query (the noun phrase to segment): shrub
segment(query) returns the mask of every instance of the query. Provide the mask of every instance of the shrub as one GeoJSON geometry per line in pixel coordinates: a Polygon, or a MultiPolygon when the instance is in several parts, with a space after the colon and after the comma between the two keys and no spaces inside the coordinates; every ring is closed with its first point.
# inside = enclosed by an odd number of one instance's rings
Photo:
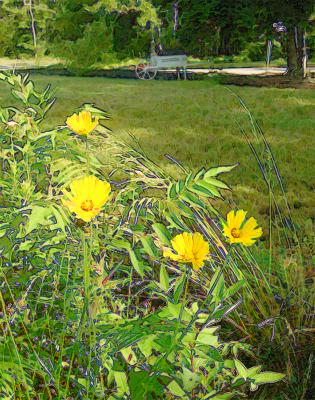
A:
{"type": "MultiPolygon", "coordinates": [[[[11,85],[13,95],[21,106],[0,108],[1,134],[1,209],[0,213],[1,261],[0,327],[1,333],[0,391],[2,398],[84,398],[133,399],[154,398],[185,399],[198,398],[219,400],[243,397],[263,384],[275,382],[284,378],[284,373],[261,372],[261,365],[246,367],[241,360],[255,357],[250,346],[234,332],[239,319],[231,319],[242,303],[242,292],[247,302],[253,291],[249,277],[252,273],[263,282],[264,277],[248,248],[239,243],[252,244],[250,238],[257,223],[252,219],[242,227],[244,212],[229,214],[227,223],[216,208],[222,192],[230,188],[221,180],[221,174],[231,171],[236,166],[220,166],[191,172],[169,155],[169,160],[182,170],[182,178],[177,180],[151,161],[140,148],[119,139],[98,121],[107,120],[108,114],[92,105],[85,104],[79,112],[67,120],[67,124],[42,133],[41,124],[54,103],[49,86],[42,92],[37,91],[27,76],[0,74],[0,79],[11,85]],[[219,336],[220,326],[232,322],[233,330],[219,336]]],[[[259,314],[259,298],[251,304],[259,314]]]]}

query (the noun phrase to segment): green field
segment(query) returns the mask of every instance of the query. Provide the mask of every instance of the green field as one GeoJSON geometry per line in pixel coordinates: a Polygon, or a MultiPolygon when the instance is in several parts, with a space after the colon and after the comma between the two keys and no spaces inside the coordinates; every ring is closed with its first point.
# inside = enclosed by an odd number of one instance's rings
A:
{"type": "MultiPolygon", "coordinates": [[[[110,113],[111,118],[108,125],[117,132],[129,132],[138,138],[141,145],[148,155],[169,169],[173,168],[164,157],[165,153],[171,154],[186,165],[195,169],[222,164],[240,163],[239,167],[227,177],[227,181],[233,188],[233,199],[241,207],[258,216],[261,224],[266,226],[268,218],[268,191],[261,177],[261,173],[249,147],[237,124],[250,133],[248,118],[231,92],[214,81],[158,81],[114,80],[100,78],[60,77],[33,76],[36,83],[42,86],[50,82],[55,90],[57,101],[46,120],[47,127],[64,123],[66,117],[85,102],[91,102],[110,113]]],[[[294,219],[303,235],[308,233],[310,221],[314,216],[314,200],[312,195],[315,173],[314,160],[315,93],[311,90],[281,89],[267,89],[247,87],[229,87],[244,100],[248,107],[261,126],[272,149],[282,176],[294,219]]],[[[0,86],[0,105],[9,105],[11,101],[7,87],[0,86]]]]}

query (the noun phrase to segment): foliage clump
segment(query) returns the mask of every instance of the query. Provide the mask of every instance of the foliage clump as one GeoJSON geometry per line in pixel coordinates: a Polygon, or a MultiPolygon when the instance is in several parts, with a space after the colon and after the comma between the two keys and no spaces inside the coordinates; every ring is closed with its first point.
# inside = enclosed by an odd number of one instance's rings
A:
{"type": "MultiPolygon", "coordinates": [[[[147,157],[139,147],[122,141],[99,122],[108,120],[108,114],[92,105],[86,104],[62,126],[42,132],[41,125],[47,113],[54,103],[49,86],[43,92],[37,91],[27,76],[0,74],[0,79],[11,85],[13,94],[20,106],[0,108],[1,145],[0,252],[1,267],[0,320],[1,339],[0,392],[2,398],[54,398],[163,399],[211,399],[220,400],[245,397],[261,385],[284,379],[283,373],[262,372],[262,365],[246,367],[241,359],[254,359],[253,349],[234,331],[239,328],[243,295],[247,302],[253,289],[248,279],[250,267],[263,282],[263,276],[247,247],[243,247],[241,231],[249,233],[245,226],[250,220],[252,230],[258,224],[251,219],[244,223],[244,212],[231,214],[226,221],[217,209],[218,201],[228,186],[221,179],[221,174],[231,171],[235,166],[220,166],[191,172],[172,157],[167,156],[182,172],[182,179],[175,179],[147,157]],[[224,237],[223,227],[229,232],[224,237]]],[[[259,237],[257,233],[245,243],[252,244],[259,237]]],[[[259,301],[251,304],[259,314],[259,301]]]]}

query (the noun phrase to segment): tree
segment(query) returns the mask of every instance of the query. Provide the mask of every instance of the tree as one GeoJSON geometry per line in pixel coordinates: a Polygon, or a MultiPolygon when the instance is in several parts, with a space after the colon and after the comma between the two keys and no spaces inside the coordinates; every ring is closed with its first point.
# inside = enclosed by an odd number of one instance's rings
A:
{"type": "Polygon", "coordinates": [[[127,56],[126,47],[136,36],[132,30],[135,25],[139,31],[143,28],[148,20],[152,21],[154,25],[158,23],[158,18],[154,7],[148,0],[127,0],[123,1],[109,0],[56,0],[52,8],[56,11],[56,16],[50,27],[49,40],[51,43],[51,49],[53,53],[67,60],[72,67],[84,69],[89,67],[94,64],[102,64],[114,61],[119,58],[117,52],[124,56],[127,56]],[[124,45],[119,46],[115,36],[120,36],[120,40],[124,45]]]}
{"type": "Polygon", "coordinates": [[[310,25],[310,18],[314,9],[314,0],[253,0],[251,4],[255,11],[254,15],[256,20],[260,26],[260,29],[271,32],[273,23],[278,21],[282,21],[287,30],[285,43],[287,59],[287,76],[294,78],[300,78],[304,76],[303,62],[304,52],[304,37],[305,31],[310,25]]]}
{"type": "Polygon", "coordinates": [[[4,55],[17,57],[22,54],[33,54],[44,53],[47,46],[46,39],[46,29],[48,21],[54,16],[53,12],[48,6],[49,0],[3,0],[0,4],[0,41],[1,53],[4,55]]]}

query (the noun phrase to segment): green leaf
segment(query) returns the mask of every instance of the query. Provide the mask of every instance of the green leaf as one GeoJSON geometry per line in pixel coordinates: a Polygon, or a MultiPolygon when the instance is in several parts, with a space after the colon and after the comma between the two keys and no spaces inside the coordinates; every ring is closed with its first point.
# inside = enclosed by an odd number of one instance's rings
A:
{"type": "Polygon", "coordinates": [[[204,176],[204,179],[207,180],[207,178],[210,178],[218,175],[222,173],[226,173],[231,171],[232,170],[237,166],[238,166],[238,163],[230,166],[223,166],[212,168],[207,171],[204,176]]]}
{"type": "Polygon", "coordinates": [[[143,236],[141,239],[142,244],[145,251],[148,255],[154,258],[157,256],[157,249],[155,245],[152,237],[147,235],[148,236],[143,236]]]}
{"type": "Polygon", "coordinates": [[[33,205],[31,213],[28,218],[28,223],[26,227],[26,235],[28,234],[38,227],[42,225],[48,225],[52,222],[48,219],[52,214],[50,208],[46,207],[34,206],[33,205]]]}
{"type": "Polygon", "coordinates": [[[169,232],[165,226],[163,224],[159,223],[156,223],[152,225],[152,227],[154,231],[163,244],[168,245],[166,246],[171,246],[171,236],[169,232]]]}
{"type": "Polygon", "coordinates": [[[136,371],[132,370],[130,374],[130,378],[129,382],[130,386],[130,398],[133,400],[138,400],[149,399],[162,398],[164,391],[164,386],[169,380],[169,378],[162,376],[154,375],[150,375],[148,371],[136,371]]]}
{"type": "Polygon", "coordinates": [[[219,191],[216,186],[215,186],[211,184],[206,181],[199,181],[198,184],[198,186],[200,186],[204,188],[205,191],[206,189],[208,193],[210,193],[209,197],[210,196],[215,196],[219,198],[221,198],[222,197],[219,191]]]}
{"type": "Polygon", "coordinates": [[[174,213],[170,211],[169,212],[165,212],[165,217],[170,224],[170,227],[174,227],[178,229],[183,230],[187,229],[180,218],[174,213]]]}
{"type": "Polygon", "coordinates": [[[189,173],[186,178],[185,181],[185,186],[188,187],[192,181],[194,176],[194,175],[193,173],[189,173]]]}
{"type": "Polygon", "coordinates": [[[180,198],[184,200],[190,204],[196,207],[201,207],[202,209],[205,205],[204,204],[197,196],[190,192],[186,191],[180,194],[180,198]]]}
{"type": "Polygon", "coordinates": [[[235,398],[235,394],[231,393],[223,393],[225,394],[220,394],[210,398],[212,399],[210,400],[229,400],[233,398],[234,396],[235,398]]]}
{"type": "Polygon", "coordinates": [[[207,183],[219,188],[223,189],[230,190],[229,186],[227,185],[223,182],[217,179],[208,177],[206,180],[207,183]]]}
{"type": "Polygon", "coordinates": [[[223,301],[224,297],[225,288],[224,281],[224,277],[222,272],[220,268],[218,268],[212,278],[210,284],[209,295],[212,295],[214,299],[216,304],[218,304],[223,301]]]}
{"type": "Polygon", "coordinates": [[[32,240],[28,240],[26,241],[21,243],[19,247],[19,250],[23,251],[27,251],[28,250],[34,245],[34,241],[32,240]]]}
{"type": "Polygon", "coordinates": [[[25,95],[22,92],[12,89],[12,91],[11,91],[13,95],[16,99],[20,100],[24,103],[26,103],[25,95]]]}
{"type": "Polygon", "coordinates": [[[213,194],[211,190],[208,190],[210,189],[206,187],[207,183],[203,184],[203,182],[194,183],[193,185],[189,187],[189,190],[197,194],[198,195],[208,197],[213,197],[213,194]]]}
{"type": "Polygon", "coordinates": [[[168,189],[167,193],[169,198],[172,199],[178,198],[177,197],[177,193],[176,184],[172,183],[171,183],[168,188],[168,189]]]}
{"type": "Polygon", "coordinates": [[[115,248],[128,250],[128,252],[131,248],[131,246],[130,244],[127,240],[119,239],[112,239],[111,242],[111,246],[115,248]]]}
{"type": "Polygon", "coordinates": [[[225,298],[231,297],[232,296],[240,290],[243,286],[246,280],[242,279],[240,280],[234,284],[227,288],[226,289],[225,294],[225,298]]]}
{"type": "Polygon", "coordinates": [[[203,328],[198,335],[196,341],[199,344],[205,345],[212,346],[215,348],[217,348],[220,344],[218,338],[215,334],[218,328],[217,327],[214,327],[210,328],[203,328]]]}
{"type": "Polygon", "coordinates": [[[118,396],[122,396],[126,394],[129,394],[129,388],[127,380],[127,377],[125,373],[120,371],[113,371],[114,377],[117,387],[117,392],[116,392],[118,396]]]}
{"type": "Polygon", "coordinates": [[[160,286],[164,291],[168,291],[169,287],[169,277],[166,269],[163,263],[160,268],[160,286]]]}
{"type": "Polygon", "coordinates": [[[261,365],[253,367],[252,367],[247,370],[247,376],[250,378],[257,374],[261,371],[262,367],[261,365]]]}
{"type": "Polygon", "coordinates": [[[251,377],[256,385],[270,383],[274,383],[279,381],[283,379],[286,375],[282,373],[281,373],[266,371],[251,377]]]}
{"type": "Polygon", "coordinates": [[[182,191],[185,186],[185,182],[181,180],[179,180],[176,184],[176,191],[178,194],[182,191]]]}
{"type": "Polygon", "coordinates": [[[144,276],[144,269],[141,263],[138,259],[135,253],[132,249],[129,249],[130,260],[131,260],[132,265],[138,273],[143,279],[144,276]]]}
{"type": "Polygon", "coordinates": [[[247,370],[244,364],[240,361],[236,359],[234,360],[236,369],[239,375],[239,377],[244,378],[242,379],[246,380],[248,375],[247,374],[247,370]]]}
{"type": "Polygon", "coordinates": [[[152,353],[153,349],[154,349],[157,347],[155,343],[155,335],[148,335],[137,343],[137,345],[139,349],[144,355],[144,356],[148,358],[152,353]]]}
{"type": "Polygon", "coordinates": [[[178,396],[183,399],[186,394],[185,393],[178,383],[174,380],[167,386],[168,389],[173,395],[178,396]]]}
{"type": "Polygon", "coordinates": [[[194,180],[197,181],[203,178],[205,172],[206,172],[205,168],[201,168],[195,175],[194,180]]]}
{"type": "Polygon", "coordinates": [[[131,346],[123,349],[121,349],[121,352],[125,360],[128,364],[133,365],[137,363],[137,359],[136,355],[132,349],[131,346]]]}
{"type": "Polygon", "coordinates": [[[181,375],[181,378],[183,382],[183,385],[184,389],[190,392],[198,385],[201,379],[201,375],[199,373],[193,372],[187,368],[183,367],[183,371],[181,375]]]}
{"type": "Polygon", "coordinates": [[[177,280],[174,290],[173,298],[174,298],[175,303],[178,303],[180,297],[183,291],[184,286],[186,281],[186,277],[185,274],[182,274],[177,280]]]}

